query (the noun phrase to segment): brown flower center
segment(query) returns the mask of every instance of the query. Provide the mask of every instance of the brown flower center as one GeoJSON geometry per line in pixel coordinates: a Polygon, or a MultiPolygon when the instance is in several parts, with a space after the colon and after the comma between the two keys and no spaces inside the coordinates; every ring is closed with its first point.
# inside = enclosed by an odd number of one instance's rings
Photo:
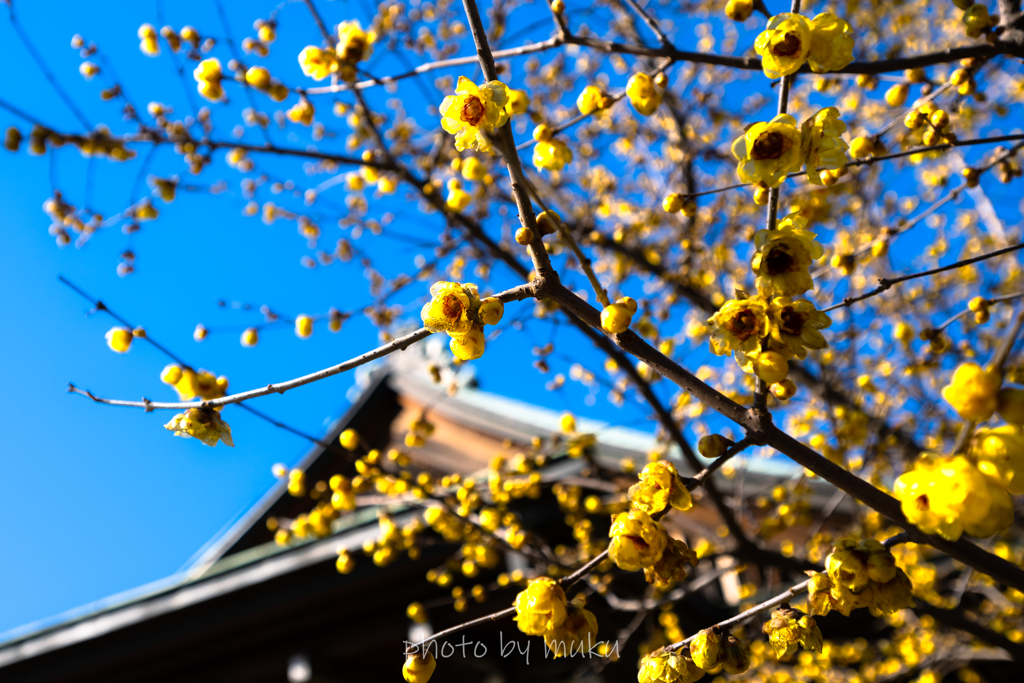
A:
{"type": "Polygon", "coordinates": [[[649,549],[649,544],[645,541],[639,536],[633,535],[625,535],[624,538],[632,542],[635,547],[638,551],[643,551],[649,549]]]}
{"type": "Polygon", "coordinates": [[[789,249],[781,245],[770,249],[764,261],[769,275],[772,276],[794,272],[796,269],[796,259],[789,249]]]}
{"type": "Polygon", "coordinates": [[[801,336],[804,326],[810,318],[809,314],[798,312],[792,307],[787,306],[783,310],[780,316],[781,322],[781,331],[785,334],[795,336],[801,336]]]}
{"type": "Polygon", "coordinates": [[[929,509],[929,502],[928,497],[925,493],[916,498],[915,502],[917,508],[921,511],[925,511],[929,509]]]}
{"type": "Polygon", "coordinates": [[[758,329],[758,324],[757,317],[752,311],[744,310],[733,316],[726,324],[726,329],[742,341],[747,339],[754,335],[758,329]]]}
{"type": "Polygon", "coordinates": [[[453,321],[457,321],[461,317],[463,310],[463,304],[457,296],[453,295],[449,295],[445,297],[442,307],[443,313],[446,319],[453,321]]]}
{"type": "Polygon", "coordinates": [[[790,57],[799,53],[802,47],[802,43],[799,33],[787,32],[784,38],[772,47],[772,52],[775,56],[784,57],[790,57]]]}
{"type": "Polygon", "coordinates": [[[485,108],[480,99],[475,96],[467,96],[460,115],[460,120],[467,123],[472,126],[476,126],[484,115],[485,108]]]}
{"type": "Polygon", "coordinates": [[[364,53],[366,46],[366,41],[358,37],[353,37],[346,44],[340,55],[343,61],[352,62],[356,62],[360,61],[364,53]]]}
{"type": "Polygon", "coordinates": [[[778,159],[791,146],[791,142],[784,134],[774,131],[763,133],[754,141],[751,158],[755,160],[778,159]]]}

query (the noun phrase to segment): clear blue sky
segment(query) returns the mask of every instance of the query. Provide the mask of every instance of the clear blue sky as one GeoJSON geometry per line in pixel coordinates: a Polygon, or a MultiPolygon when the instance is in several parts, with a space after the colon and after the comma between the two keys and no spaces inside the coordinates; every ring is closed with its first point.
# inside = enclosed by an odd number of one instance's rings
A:
{"type": "MultiPolygon", "coordinates": [[[[103,315],[87,316],[88,303],[56,279],[62,273],[193,364],[229,376],[233,390],[256,387],[333,364],[377,346],[376,332],[358,315],[337,335],[320,327],[310,340],[298,341],[287,327],[264,333],[257,349],[240,349],[237,330],[260,317],[216,307],[220,298],[268,305],[288,315],[325,312],[329,307],[358,310],[369,301],[359,263],[308,270],[298,260],[310,252],[290,221],[269,226],[240,214],[239,175],[219,160],[196,181],[165,148],[152,159],[152,172],[181,174],[185,183],[228,179],[231,191],[218,197],[184,191],[172,205],[154,202],[163,215],[130,239],[116,229],[103,231],[82,249],[56,247],[41,207],[51,190],[51,159],[0,152],[0,285],[4,306],[0,351],[7,390],[0,399],[1,462],[0,513],[6,524],[0,567],[0,632],[172,574],[195,552],[272,484],[271,463],[296,461],[308,443],[232,407],[223,413],[233,429],[237,448],[208,448],[194,440],[176,439],[161,427],[172,414],[104,407],[65,393],[66,381],[110,397],[171,399],[175,394],[157,378],[167,359],[145,343],[121,357],[108,350],[102,337],[113,321],[103,315]],[[129,247],[137,253],[136,273],[124,279],[115,274],[119,254],[129,247]],[[236,330],[194,344],[190,333],[197,322],[236,330]]],[[[96,41],[138,107],[156,99],[187,113],[190,105],[166,53],[152,60],[139,54],[136,30],[143,21],[158,24],[157,2],[123,0],[102,3],[17,3],[19,19],[48,64],[92,124],[102,121],[125,133],[115,106],[98,101],[105,74],[88,84],[78,74],[80,59],[68,43],[75,32],[96,41]]],[[[543,391],[547,377],[506,361],[550,340],[550,327],[536,324],[525,333],[504,333],[477,365],[484,389],[650,430],[640,409],[615,410],[602,397],[589,407],[578,384],[556,394],[543,391]]],[[[0,53],[6,66],[3,98],[61,131],[83,130],[31,60],[0,8],[0,53]]],[[[344,375],[282,395],[260,399],[253,406],[308,433],[317,434],[347,406],[346,393],[354,378],[344,375]]],[[[301,3],[292,2],[280,11],[280,38],[266,64],[290,85],[303,82],[294,57],[305,44],[319,44],[320,36],[301,3]]],[[[120,165],[96,160],[91,205],[112,214],[148,190],[137,182],[140,162],[120,165]]],[[[211,1],[163,2],[163,21],[178,27],[188,23],[221,40],[225,34],[211,1]]],[[[64,148],[52,169],[69,202],[82,206],[90,164],[73,149],[64,148]]],[[[358,241],[384,273],[413,272],[412,256],[428,250],[385,238],[370,246],[358,241]]],[[[270,12],[277,3],[225,0],[235,41],[252,34],[251,21],[270,12]]],[[[423,235],[422,218],[397,198],[371,213],[396,212],[395,230],[423,235]]],[[[350,17],[365,20],[372,3],[319,1],[329,25],[350,17]]],[[[246,99],[230,84],[231,106],[217,108],[217,139],[228,139],[246,99]]],[[[418,88],[409,81],[402,88],[405,109],[426,128],[435,126],[418,88]]],[[[298,163],[255,157],[261,169],[310,185],[298,163]]],[[[279,145],[302,147],[309,143],[290,129],[270,132],[279,145]]],[[[587,342],[559,348],[598,369],[587,342]]],[[[393,57],[378,57],[370,68],[383,75],[403,68],[393,57]]],[[[331,220],[324,220],[322,247],[329,251],[340,234],[331,220]]],[[[322,109],[318,117],[344,137],[348,128],[322,109]]],[[[325,216],[344,199],[337,191],[315,210],[325,216]]],[[[679,45],[693,46],[692,30],[679,31],[679,45]]],[[[707,359],[703,349],[685,361],[693,368],[707,359]]],[[[370,103],[379,108],[390,95],[378,89],[370,103]]],[[[1,110],[0,125],[25,124],[1,110]]],[[[1011,222],[1019,219],[1013,200],[1004,198],[1011,222]]],[[[327,140],[320,148],[341,152],[342,142],[327,140]]],[[[263,139],[251,128],[244,140],[258,145],[263,139]]],[[[229,54],[223,42],[214,53],[226,64],[229,54]]],[[[513,283],[506,275],[496,278],[495,287],[513,283]]],[[[194,93],[189,63],[185,87],[194,93]]],[[[525,313],[510,306],[506,316],[525,313]]],[[[766,79],[755,83],[769,92],[766,79]]],[[[263,98],[259,107],[274,110],[263,98]]]]}
{"type": "MultiPolygon", "coordinates": [[[[64,392],[68,380],[102,395],[172,400],[174,391],[157,380],[167,359],[149,345],[137,343],[124,357],[107,350],[103,334],[114,322],[103,314],[88,316],[90,304],[56,280],[61,273],[194,365],[228,376],[235,391],[293,377],[340,361],[378,345],[376,333],[359,315],[347,323],[342,334],[329,334],[322,325],[309,341],[298,341],[288,327],[264,333],[256,349],[240,349],[237,330],[195,344],[190,336],[196,323],[240,327],[261,317],[217,308],[219,298],[268,305],[287,314],[323,313],[330,307],[359,310],[368,300],[359,264],[307,270],[298,261],[310,252],[290,221],[266,226],[257,218],[242,218],[237,173],[219,162],[195,182],[177,160],[166,148],[152,162],[154,172],[179,172],[186,183],[229,179],[234,197],[181,192],[172,205],[154,201],[162,215],[129,240],[116,229],[103,231],[82,249],[56,247],[41,206],[50,194],[50,158],[16,155],[0,151],[0,286],[5,306],[0,342],[6,389],[0,401],[1,460],[0,509],[7,530],[0,560],[0,632],[172,574],[274,482],[269,469],[274,462],[294,463],[305,451],[308,443],[232,407],[223,413],[234,430],[236,448],[208,448],[196,441],[174,438],[160,426],[172,415],[106,407],[64,392]],[[124,279],[115,274],[119,255],[128,246],[137,253],[136,273],[124,279]]],[[[78,74],[79,56],[68,44],[75,32],[97,42],[138,107],[154,99],[188,112],[188,103],[166,54],[151,60],[139,54],[136,30],[143,21],[158,23],[154,2],[106,2],[102,11],[84,3],[17,3],[19,20],[58,78],[93,124],[102,121],[123,133],[116,106],[98,101],[103,75],[88,84],[78,74]]],[[[63,132],[83,130],[25,52],[5,14],[0,12],[0,53],[8,66],[3,98],[63,132]]],[[[253,406],[306,432],[317,434],[347,406],[346,393],[354,377],[345,374],[287,394],[259,400],[253,406]]],[[[306,44],[319,44],[319,35],[301,3],[283,9],[279,40],[266,64],[293,84],[301,78],[294,56],[306,44]]],[[[617,412],[603,401],[585,409],[578,389],[547,396],[542,387],[547,378],[528,369],[511,382],[483,382],[486,388],[627,422],[640,418],[639,411],[617,412]]],[[[92,205],[109,214],[127,205],[140,163],[119,165],[96,159],[92,205]]],[[[189,23],[220,39],[224,34],[211,2],[165,2],[165,21],[178,27],[189,23]]],[[[72,204],[82,206],[88,163],[72,148],[58,151],[57,183],[72,204]]],[[[277,3],[226,2],[236,42],[252,32],[250,23],[277,3]]],[[[545,330],[542,337],[495,343],[479,367],[484,378],[501,372],[501,344],[516,343],[520,352],[549,339],[545,330]]],[[[412,271],[413,247],[386,240],[382,245],[396,261],[386,272],[412,271]]],[[[354,2],[320,2],[329,22],[365,15],[354,2]]],[[[301,165],[275,163],[261,167],[303,183],[301,165]]],[[[220,114],[217,134],[224,140],[239,117],[220,114]]],[[[303,146],[293,133],[273,131],[277,144],[303,146]]],[[[339,233],[329,221],[321,245],[329,251],[339,233]]],[[[0,110],[0,124],[29,128],[15,117],[0,110]]],[[[426,125],[433,125],[419,103],[406,105],[426,125]]],[[[246,105],[237,88],[229,86],[235,112],[246,105]]],[[[324,122],[344,135],[348,129],[324,111],[324,122]]],[[[413,214],[391,203],[400,219],[413,214]]],[[[258,143],[260,138],[251,128],[244,139],[258,143]]],[[[227,62],[226,45],[215,53],[227,62]]]]}

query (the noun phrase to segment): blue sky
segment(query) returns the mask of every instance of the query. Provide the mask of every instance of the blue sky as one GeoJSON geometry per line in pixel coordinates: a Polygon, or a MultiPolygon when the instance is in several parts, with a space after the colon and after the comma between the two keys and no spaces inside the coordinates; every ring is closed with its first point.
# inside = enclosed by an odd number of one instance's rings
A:
{"type": "MultiPolygon", "coordinates": [[[[113,323],[105,314],[87,315],[90,304],[56,279],[61,273],[192,364],[229,376],[233,390],[252,388],[334,364],[378,345],[376,331],[358,314],[336,335],[320,327],[309,341],[297,341],[287,325],[264,333],[256,349],[240,349],[237,336],[243,326],[259,322],[259,315],[217,307],[219,299],[268,305],[286,315],[325,312],[330,306],[357,311],[367,303],[365,280],[359,263],[307,270],[298,264],[310,252],[290,221],[270,225],[242,216],[237,174],[222,162],[222,151],[206,174],[193,181],[170,150],[159,150],[149,164],[153,173],[181,173],[184,183],[230,182],[225,196],[183,191],[172,205],[154,201],[162,215],[129,239],[116,228],[103,231],[82,249],[56,247],[41,207],[51,192],[51,171],[68,201],[79,207],[85,200],[87,175],[93,174],[90,206],[109,215],[149,190],[139,180],[140,161],[121,165],[84,159],[67,147],[52,158],[0,153],[0,288],[5,306],[0,349],[7,389],[0,401],[0,428],[5,438],[1,452],[0,509],[7,524],[0,564],[0,632],[169,575],[272,484],[271,464],[298,460],[308,443],[232,407],[224,410],[238,447],[210,449],[193,440],[175,439],[161,427],[172,414],[103,407],[64,392],[67,381],[109,397],[172,399],[174,392],[156,379],[168,360],[151,346],[139,343],[124,357],[108,351],[102,335],[113,323]],[[136,273],[124,279],[116,274],[118,255],[128,247],[137,254],[136,273]],[[196,345],[191,335],[196,322],[216,330],[206,342],[196,345]]],[[[143,21],[158,24],[157,2],[105,2],[102,12],[84,3],[17,3],[18,17],[48,64],[91,123],[106,122],[117,132],[127,132],[114,105],[100,102],[97,94],[111,68],[88,84],[78,75],[79,55],[67,45],[75,32],[96,41],[137,107],[155,99],[188,113],[194,85],[188,64],[184,89],[167,54],[150,60],[139,53],[136,30],[143,21]]],[[[584,404],[585,390],[574,384],[556,394],[543,390],[550,378],[508,361],[551,339],[551,327],[543,324],[501,335],[477,365],[484,389],[593,417],[650,430],[639,407],[616,410],[601,396],[593,406],[584,404]]],[[[81,132],[79,124],[30,59],[5,16],[0,16],[0,54],[8,66],[2,98],[59,130],[81,132]]],[[[345,408],[353,377],[344,375],[253,403],[255,407],[314,436],[345,408]]],[[[301,3],[290,2],[280,11],[280,38],[265,63],[288,84],[303,82],[294,57],[305,44],[319,44],[320,36],[301,3]]],[[[386,275],[412,271],[413,256],[430,250],[391,239],[369,240],[354,240],[386,275]]],[[[219,39],[225,35],[212,2],[164,2],[162,21],[178,27],[188,23],[219,39]]],[[[251,23],[277,5],[224,0],[235,41],[252,34],[251,23]]],[[[398,195],[370,214],[396,213],[395,231],[421,235],[440,220],[420,218],[398,195]]],[[[230,84],[231,105],[217,108],[215,138],[228,139],[246,99],[230,84]]],[[[328,24],[350,18],[366,19],[370,3],[319,1],[328,24]]],[[[401,90],[405,109],[426,128],[434,125],[418,87],[407,81],[401,90]]],[[[260,169],[310,185],[299,162],[255,156],[260,169]]],[[[598,369],[589,344],[572,335],[558,350],[598,369]]],[[[270,131],[276,144],[303,148],[309,141],[290,129],[270,131]]],[[[341,191],[326,195],[314,211],[327,216],[344,201],[341,191]]],[[[399,71],[402,63],[380,54],[370,66],[378,74],[399,71]]],[[[344,136],[348,129],[326,112],[327,100],[317,100],[323,122],[344,136]]],[[[896,263],[906,267],[924,241],[914,238],[896,263]]],[[[340,233],[325,219],[323,248],[329,250],[340,233]]],[[[1020,218],[1013,200],[999,200],[1011,223],[1020,218]]],[[[27,127],[7,112],[0,111],[0,124],[27,127]]],[[[377,89],[370,97],[376,109],[391,95],[377,89]]],[[[703,349],[685,361],[692,368],[708,359],[703,349]]],[[[496,269],[495,287],[516,283],[496,269]]],[[[259,145],[262,136],[248,128],[244,141],[259,145]]],[[[692,33],[680,30],[680,46],[693,45],[692,33]]],[[[214,53],[225,63],[230,56],[223,41],[214,53]]],[[[326,140],[321,148],[341,152],[342,142],[326,140]]],[[[505,311],[519,318],[532,303],[505,311]]],[[[526,24],[514,18],[509,35],[526,24]]],[[[533,35],[547,37],[546,25],[533,35]]]]}
{"type": "MultiPolygon", "coordinates": [[[[338,335],[321,328],[307,341],[298,341],[287,326],[264,333],[256,349],[240,349],[237,331],[261,316],[217,308],[220,299],[266,304],[289,315],[362,307],[367,292],[359,264],[308,270],[298,260],[309,252],[291,222],[268,225],[240,214],[241,198],[182,192],[172,205],[154,201],[162,216],[129,239],[117,229],[103,231],[82,249],[56,247],[41,207],[50,194],[51,159],[22,153],[0,153],[0,208],[0,287],[6,306],[0,341],[7,390],[0,400],[0,429],[4,435],[0,505],[7,529],[0,564],[0,632],[169,575],[272,484],[271,464],[298,460],[308,443],[232,407],[224,412],[234,431],[236,448],[208,448],[195,441],[174,438],[160,426],[172,415],[106,407],[64,392],[68,381],[106,396],[174,399],[173,391],[157,380],[167,359],[151,346],[138,343],[123,357],[108,351],[103,335],[113,323],[56,279],[61,273],[192,364],[228,376],[235,391],[289,378],[332,364],[377,345],[376,332],[358,315],[338,335]],[[125,279],[116,274],[118,255],[129,246],[137,253],[136,272],[125,279]],[[190,334],[199,322],[232,330],[196,345],[190,334]]],[[[61,3],[60,10],[37,3],[17,3],[19,19],[55,74],[92,123],[103,121],[123,132],[116,107],[98,101],[103,75],[88,84],[78,75],[79,56],[68,44],[75,32],[97,41],[136,104],[159,100],[187,112],[188,103],[167,56],[149,60],[139,53],[135,31],[144,20],[156,23],[155,2],[106,2],[102,12],[80,3],[61,3]]],[[[10,68],[2,98],[61,131],[83,130],[27,55],[5,15],[0,18],[0,51],[10,68]]],[[[287,394],[259,400],[253,406],[306,432],[318,435],[346,406],[352,375],[342,375],[287,394]]],[[[281,12],[281,36],[268,61],[293,83],[300,82],[295,56],[304,44],[319,44],[319,35],[301,4],[290,4],[281,12]]],[[[108,214],[127,206],[139,167],[138,161],[123,166],[96,159],[92,206],[108,214]]],[[[537,397],[555,407],[626,418],[603,403],[585,410],[579,391],[547,396],[542,388],[546,378],[529,370],[510,382],[483,385],[506,394],[537,397]]],[[[82,206],[89,164],[73,148],[58,151],[57,183],[72,204],[82,206]]],[[[179,27],[187,22],[218,38],[223,34],[211,2],[165,2],[165,21],[179,27]]],[[[153,159],[151,169],[182,173],[184,183],[230,179],[236,195],[238,175],[220,162],[195,182],[166,148],[153,159]]],[[[252,33],[251,22],[276,4],[226,3],[236,41],[252,33]]],[[[349,17],[357,4],[321,2],[330,23],[349,17]]],[[[386,245],[408,273],[415,250],[392,241],[386,245]]],[[[501,356],[494,351],[478,365],[484,378],[500,370],[501,356]]],[[[299,164],[272,165],[273,172],[303,180],[299,164]]],[[[238,116],[220,116],[218,134],[225,139],[238,116]]],[[[278,144],[304,145],[292,135],[273,131],[278,144]]],[[[4,111],[0,123],[29,128],[4,111]]],[[[518,345],[547,342],[546,332],[541,339],[521,338],[518,345]]],[[[234,89],[235,109],[245,105],[234,89]]],[[[260,141],[251,129],[245,141],[260,141]]],[[[226,47],[215,52],[226,62],[226,47]]],[[[410,111],[427,123],[425,112],[410,111]]]]}

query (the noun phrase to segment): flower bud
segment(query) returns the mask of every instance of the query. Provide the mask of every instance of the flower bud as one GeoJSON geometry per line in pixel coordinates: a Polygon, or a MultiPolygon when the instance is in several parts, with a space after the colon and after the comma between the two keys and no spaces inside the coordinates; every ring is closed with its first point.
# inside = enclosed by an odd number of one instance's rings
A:
{"type": "Polygon", "coordinates": [[[436,660],[431,652],[427,651],[424,655],[417,653],[409,655],[402,669],[404,679],[409,683],[427,683],[430,679],[436,667],[436,660]]]}
{"type": "Polygon", "coordinates": [[[713,629],[706,629],[699,632],[690,644],[690,652],[693,662],[699,667],[704,670],[709,670],[718,665],[720,658],[720,649],[721,639],[718,633],[713,629]]]}
{"type": "Polygon", "coordinates": [[[614,334],[625,332],[629,327],[631,323],[632,314],[625,304],[615,303],[604,307],[600,315],[601,325],[604,330],[609,333],[614,334]]]}
{"type": "Polygon", "coordinates": [[[750,665],[750,657],[748,647],[740,640],[729,633],[720,645],[719,662],[722,666],[724,671],[733,675],[740,675],[746,672],[750,665]]]}

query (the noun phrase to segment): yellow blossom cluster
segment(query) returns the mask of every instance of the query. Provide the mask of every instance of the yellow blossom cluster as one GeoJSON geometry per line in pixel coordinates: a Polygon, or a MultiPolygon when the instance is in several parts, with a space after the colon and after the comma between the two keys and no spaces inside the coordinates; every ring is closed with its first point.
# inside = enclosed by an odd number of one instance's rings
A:
{"type": "Polygon", "coordinates": [[[447,282],[436,282],[430,287],[431,300],[424,305],[421,311],[421,318],[425,327],[434,332],[447,332],[450,337],[450,349],[455,357],[464,361],[480,358],[484,354],[485,342],[483,325],[496,325],[503,316],[504,306],[500,300],[492,297],[481,300],[476,285],[447,282]]]}
{"type": "Polygon", "coordinates": [[[358,21],[345,21],[338,24],[338,42],[332,47],[322,48],[314,46],[307,46],[299,54],[298,61],[304,75],[318,81],[325,79],[334,74],[338,74],[344,81],[353,81],[356,75],[356,64],[369,58],[372,54],[377,35],[374,31],[364,31],[358,21]]]}
{"type": "Polygon", "coordinates": [[[809,606],[813,615],[826,615],[833,609],[847,616],[856,608],[867,607],[874,613],[888,615],[913,604],[910,580],[902,569],[896,566],[895,559],[889,549],[879,542],[872,539],[859,542],[849,539],[844,539],[838,543],[833,551],[826,559],[826,573],[815,573],[811,576],[809,588],[809,606]]]}
{"type": "MultiPolygon", "coordinates": [[[[792,358],[805,358],[808,349],[824,349],[828,344],[820,330],[831,326],[831,319],[807,300],[791,298],[815,288],[809,270],[813,262],[823,257],[824,251],[814,234],[806,229],[808,220],[795,211],[780,220],[776,230],[759,230],[754,237],[755,253],[751,262],[758,291],[758,295],[728,300],[708,321],[711,350],[717,355],[734,354],[739,365],[745,372],[754,374],[769,384],[780,384],[786,380],[788,373],[788,361],[792,358]]],[[[783,395],[789,393],[788,387],[781,387],[783,395]]]]}
{"type": "Polygon", "coordinates": [[[818,651],[822,649],[823,642],[822,635],[813,617],[786,606],[773,612],[769,621],[764,624],[762,630],[769,637],[769,641],[775,650],[777,657],[781,658],[795,653],[799,646],[807,650],[818,651]]]}

